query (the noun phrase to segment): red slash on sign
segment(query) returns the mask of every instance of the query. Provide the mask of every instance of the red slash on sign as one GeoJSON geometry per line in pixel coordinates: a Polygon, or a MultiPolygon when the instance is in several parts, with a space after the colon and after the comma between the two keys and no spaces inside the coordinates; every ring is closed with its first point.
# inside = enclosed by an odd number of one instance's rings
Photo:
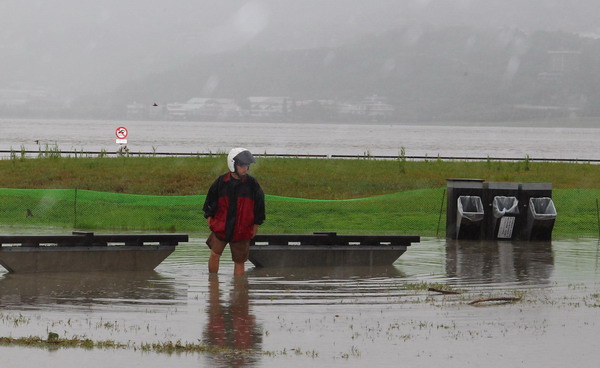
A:
{"type": "Polygon", "coordinates": [[[128,130],[124,127],[118,127],[116,130],[116,137],[119,139],[125,139],[128,135],[128,130]]]}

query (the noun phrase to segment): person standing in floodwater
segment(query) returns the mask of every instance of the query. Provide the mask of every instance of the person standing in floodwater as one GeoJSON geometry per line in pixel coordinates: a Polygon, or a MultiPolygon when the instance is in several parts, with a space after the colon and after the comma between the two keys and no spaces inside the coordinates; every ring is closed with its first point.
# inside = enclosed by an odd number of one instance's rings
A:
{"type": "Polygon", "coordinates": [[[227,160],[229,172],[218,177],[209,189],[203,208],[211,233],[206,242],[211,250],[209,261],[209,273],[218,273],[220,259],[225,247],[229,243],[234,264],[234,275],[243,275],[245,271],[244,263],[248,260],[250,240],[256,235],[258,228],[265,220],[265,209],[264,194],[257,180],[248,174],[249,169],[251,164],[256,162],[250,151],[243,148],[234,148],[228,153],[227,160]]]}

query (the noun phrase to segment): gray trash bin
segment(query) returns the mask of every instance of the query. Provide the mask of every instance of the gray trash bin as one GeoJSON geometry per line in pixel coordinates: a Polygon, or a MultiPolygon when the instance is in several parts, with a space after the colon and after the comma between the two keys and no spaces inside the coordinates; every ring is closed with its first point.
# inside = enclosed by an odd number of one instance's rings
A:
{"type": "Polygon", "coordinates": [[[497,239],[513,239],[517,232],[516,230],[517,226],[517,216],[519,215],[518,200],[516,197],[510,196],[495,196],[492,203],[493,212],[494,238],[497,239]]]}
{"type": "Polygon", "coordinates": [[[457,202],[456,239],[462,239],[477,240],[481,239],[481,227],[484,217],[484,211],[482,202],[480,196],[459,196],[457,202]]]}
{"type": "Polygon", "coordinates": [[[538,240],[547,241],[551,240],[552,232],[555,221],[557,215],[557,211],[551,198],[545,197],[539,198],[530,198],[529,203],[529,208],[527,218],[526,236],[528,240],[538,240]]]}

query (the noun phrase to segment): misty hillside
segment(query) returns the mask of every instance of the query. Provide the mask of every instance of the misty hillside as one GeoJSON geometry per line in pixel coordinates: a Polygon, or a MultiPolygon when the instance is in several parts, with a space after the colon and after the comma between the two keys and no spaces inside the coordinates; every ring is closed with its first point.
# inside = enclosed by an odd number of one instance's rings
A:
{"type": "Polygon", "coordinates": [[[110,98],[116,106],[135,101],[164,103],[187,100],[192,97],[217,97],[242,99],[252,96],[285,96],[292,99],[330,99],[338,101],[360,100],[366,96],[375,94],[386,97],[396,108],[396,118],[400,120],[507,120],[575,114],[579,116],[597,115],[600,98],[598,83],[600,63],[600,41],[562,32],[537,32],[530,34],[511,28],[498,31],[481,30],[465,27],[433,28],[407,28],[367,37],[346,46],[285,51],[262,50],[246,48],[234,52],[198,57],[180,67],[121,85],[110,98]]]}
{"type": "Polygon", "coordinates": [[[0,117],[36,117],[121,118],[128,103],[183,102],[193,97],[224,97],[244,100],[250,96],[284,96],[293,99],[327,99],[344,103],[374,95],[383,96],[395,107],[395,120],[417,120],[480,119],[499,120],[568,115],[582,116],[597,115],[597,39],[600,31],[597,20],[597,0],[455,0],[238,0],[234,1],[182,0],[171,2],[148,0],[85,2],[76,0],[32,1],[5,0],[0,2],[0,53],[0,117]]]}
{"type": "Polygon", "coordinates": [[[530,33],[537,31],[559,31],[584,34],[600,34],[597,12],[598,0],[455,0],[238,0],[234,1],[182,0],[167,2],[162,0],[96,1],[64,0],[42,1],[2,0],[0,4],[0,52],[0,89],[41,87],[72,98],[85,93],[105,92],[113,89],[125,81],[172,69],[196,56],[240,51],[247,47],[269,50],[293,50],[346,45],[368,34],[381,34],[397,28],[412,27],[418,28],[462,26],[499,29],[514,27],[530,33]]]}

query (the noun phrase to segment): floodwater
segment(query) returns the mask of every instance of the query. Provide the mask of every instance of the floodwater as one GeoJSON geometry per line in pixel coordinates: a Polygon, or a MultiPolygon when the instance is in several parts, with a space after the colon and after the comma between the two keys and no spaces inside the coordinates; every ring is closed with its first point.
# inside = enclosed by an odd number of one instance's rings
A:
{"type": "Polygon", "coordinates": [[[15,150],[18,154],[21,148],[32,151],[57,147],[63,151],[97,151],[116,152],[118,148],[115,133],[116,127],[125,126],[129,132],[127,144],[131,152],[216,153],[228,152],[233,146],[242,146],[258,153],[281,154],[360,155],[400,155],[404,147],[406,156],[524,158],[528,155],[532,158],[599,160],[600,154],[597,144],[600,139],[599,123],[586,128],[569,126],[559,127],[487,126],[441,126],[386,124],[327,124],[216,122],[144,121],[125,122],[121,121],[37,120],[0,119],[0,150],[15,150]]]}
{"type": "Polygon", "coordinates": [[[41,364],[66,368],[120,366],[127,367],[304,367],[308,366],[395,367],[560,367],[564,366],[595,367],[600,357],[600,294],[599,243],[596,239],[557,241],[551,243],[487,242],[458,242],[426,238],[411,247],[393,266],[378,268],[333,268],[255,269],[249,263],[245,278],[234,278],[232,264],[226,251],[218,277],[211,277],[207,271],[208,251],[201,236],[192,236],[190,243],[184,243],[152,273],[0,275],[0,337],[48,336],[51,331],[65,338],[77,336],[97,341],[113,340],[129,346],[121,349],[43,348],[0,346],[1,367],[32,367],[41,364]],[[228,348],[220,351],[171,354],[139,350],[143,343],[161,343],[179,341],[228,348]],[[486,302],[470,305],[471,301],[494,297],[521,298],[511,303],[486,302]],[[428,291],[428,287],[452,289],[462,294],[449,295],[428,291]]]}

